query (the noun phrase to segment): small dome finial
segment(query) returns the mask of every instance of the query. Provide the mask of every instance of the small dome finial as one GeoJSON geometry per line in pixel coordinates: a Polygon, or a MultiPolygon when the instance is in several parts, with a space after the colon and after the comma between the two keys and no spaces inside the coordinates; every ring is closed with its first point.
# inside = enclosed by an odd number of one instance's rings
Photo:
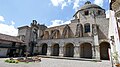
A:
{"type": "Polygon", "coordinates": [[[85,4],[92,4],[90,3],[92,2],[89,1],[85,2],[85,4]]]}

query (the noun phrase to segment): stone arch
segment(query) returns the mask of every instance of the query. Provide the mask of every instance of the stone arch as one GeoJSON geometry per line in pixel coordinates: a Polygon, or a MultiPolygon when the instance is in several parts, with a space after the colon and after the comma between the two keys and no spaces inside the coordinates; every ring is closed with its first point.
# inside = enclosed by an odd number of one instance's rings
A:
{"type": "Polygon", "coordinates": [[[61,36],[60,31],[57,29],[55,29],[51,31],[51,38],[50,36],[51,39],[60,38],[61,36]]]}
{"type": "Polygon", "coordinates": [[[40,54],[43,55],[47,55],[47,49],[48,45],[46,43],[42,43],[40,47],[41,47],[40,54]]]}
{"type": "Polygon", "coordinates": [[[89,43],[82,43],[80,46],[80,57],[83,58],[90,58],[91,60],[92,56],[92,45],[89,43]]]}
{"type": "Polygon", "coordinates": [[[60,44],[56,43],[52,45],[51,48],[51,56],[59,56],[59,45],[60,44]]]}
{"type": "Polygon", "coordinates": [[[70,27],[68,26],[70,25],[66,25],[63,30],[62,37],[63,38],[67,38],[74,37],[74,35],[70,27]]]}
{"type": "Polygon", "coordinates": [[[110,44],[107,42],[102,42],[99,44],[100,48],[100,59],[103,60],[109,60],[109,54],[108,49],[110,48],[110,44]]]}
{"type": "Polygon", "coordinates": [[[56,32],[56,38],[60,38],[61,36],[60,31],[58,29],[56,32]]]}
{"type": "Polygon", "coordinates": [[[84,23],[84,32],[86,33],[90,32],[90,23],[86,23],[85,25],[84,23]]]}
{"type": "Polygon", "coordinates": [[[49,32],[48,31],[44,31],[44,35],[43,39],[49,39],[49,32]]]}
{"type": "Polygon", "coordinates": [[[74,55],[74,45],[72,43],[68,43],[64,45],[64,57],[73,57],[74,55]]]}
{"type": "Polygon", "coordinates": [[[82,37],[83,35],[83,28],[82,24],[77,24],[76,33],[76,35],[74,36],[78,37],[82,37]]]}

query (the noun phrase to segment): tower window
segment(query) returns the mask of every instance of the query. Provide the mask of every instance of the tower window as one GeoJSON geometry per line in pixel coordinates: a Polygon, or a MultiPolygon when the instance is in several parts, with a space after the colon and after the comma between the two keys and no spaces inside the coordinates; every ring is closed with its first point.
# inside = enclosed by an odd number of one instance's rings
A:
{"type": "Polygon", "coordinates": [[[90,31],[90,25],[91,24],[87,23],[84,25],[85,33],[91,32],[90,31]]]}
{"type": "Polygon", "coordinates": [[[101,11],[99,9],[98,11],[98,15],[101,15],[101,11]]]}
{"type": "Polygon", "coordinates": [[[84,13],[85,15],[89,15],[89,11],[85,11],[84,13]]]}

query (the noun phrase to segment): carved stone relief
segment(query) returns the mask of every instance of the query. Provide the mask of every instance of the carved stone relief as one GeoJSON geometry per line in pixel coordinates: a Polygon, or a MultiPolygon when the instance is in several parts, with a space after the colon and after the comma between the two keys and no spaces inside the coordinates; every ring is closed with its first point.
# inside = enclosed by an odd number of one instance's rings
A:
{"type": "Polygon", "coordinates": [[[62,38],[69,38],[70,34],[70,28],[67,24],[64,29],[62,34],[62,38]]]}
{"type": "Polygon", "coordinates": [[[60,34],[59,30],[56,29],[52,31],[51,34],[50,39],[59,38],[60,38],[60,34]]]}
{"type": "Polygon", "coordinates": [[[92,26],[93,32],[92,30],[93,34],[93,35],[97,35],[98,34],[97,30],[97,26],[98,25],[94,24],[92,26]]]}
{"type": "Polygon", "coordinates": [[[78,37],[82,37],[83,35],[83,28],[82,24],[77,24],[76,33],[76,35],[74,36],[78,37]]]}

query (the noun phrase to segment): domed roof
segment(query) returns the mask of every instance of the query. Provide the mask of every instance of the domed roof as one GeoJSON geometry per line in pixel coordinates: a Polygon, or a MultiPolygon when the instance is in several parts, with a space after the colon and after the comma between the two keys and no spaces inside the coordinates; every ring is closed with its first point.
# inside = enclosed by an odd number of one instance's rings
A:
{"type": "Polygon", "coordinates": [[[91,8],[96,8],[103,9],[101,7],[95,4],[91,4],[91,2],[89,1],[87,1],[84,6],[81,7],[80,10],[91,8]]]}

